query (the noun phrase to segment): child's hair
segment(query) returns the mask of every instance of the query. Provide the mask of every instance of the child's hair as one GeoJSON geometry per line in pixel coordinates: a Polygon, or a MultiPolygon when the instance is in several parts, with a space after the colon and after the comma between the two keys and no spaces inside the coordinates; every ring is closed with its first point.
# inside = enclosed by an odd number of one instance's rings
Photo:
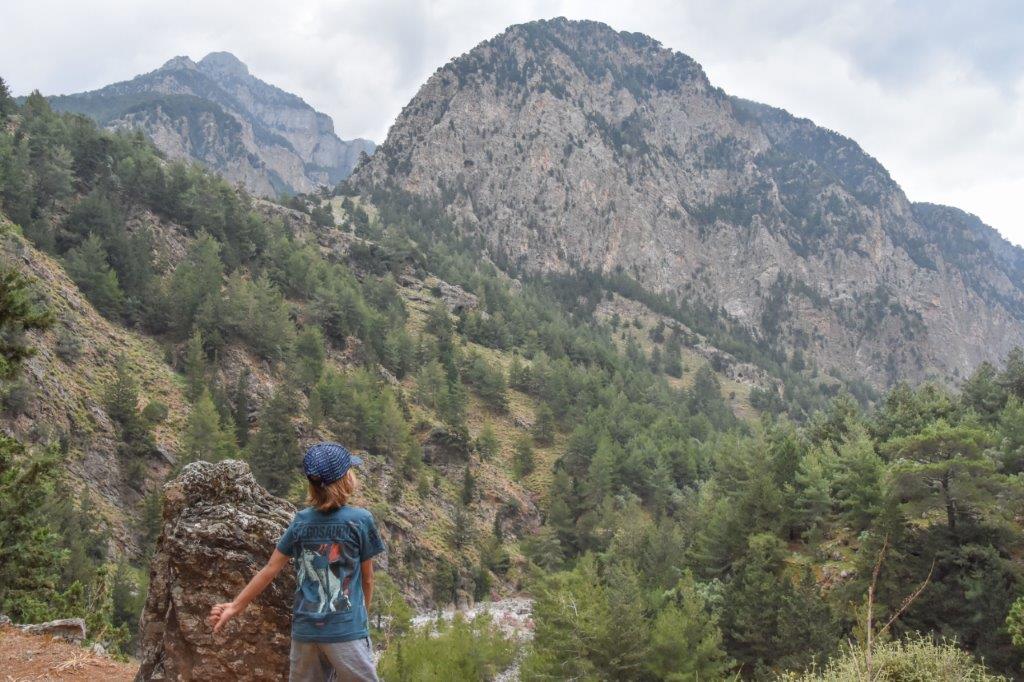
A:
{"type": "Polygon", "coordinates": [[[351,467],[343,477],[327,485],[319,485],[310,481],[308,487],[307,504],[321,511],[332,511],[345,505],[349,499],[356,491],[358,487],[358,481],[354,471],[351,467]]]}

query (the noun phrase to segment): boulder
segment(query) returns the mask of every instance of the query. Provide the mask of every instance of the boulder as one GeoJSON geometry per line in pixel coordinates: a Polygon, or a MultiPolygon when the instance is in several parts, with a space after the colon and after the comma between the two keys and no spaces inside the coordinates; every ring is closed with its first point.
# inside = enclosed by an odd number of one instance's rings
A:
{"type": "Polygon", "coordinates": [[[477,296],[464,290],[461,286],[451,284],[432,276],[424,281],[425,285],[434,291],[438,295],[449,312],[456,315],[476,309],[479,303],[477,296]]]}
{"type": "Polygon", "coordinates": [[[86,628],[85,621],[81,618],[56,619],[45,623],[17,626],[23,631],[29,634],[53,636],[78,645],[86,639],[86,628]]]}
{"type": "Polygon", "coordinates": [[[140,669],[136,680],[278,680],[287,679],[292,597],[296,584],[291,566],[242,614],[215,635],[205,620],[213,603],[230,601],[267,560],[295,511],[290,503],[272,496],[256,482],[245,462],[230,460],[217,463],[197,462],[187,465],[179,476],[164,487],[163,526],[151,567],[149,591],[141,620],[140,669]]]}
{"type": "Polygon", "coordinates": [[[463,430],[450,429],[443,426],[436,426],[431,429],[422,445],[422,454],[424,462],[433,465],[468,461],[470,457],[471,445],[468,433],[463,430]]]}

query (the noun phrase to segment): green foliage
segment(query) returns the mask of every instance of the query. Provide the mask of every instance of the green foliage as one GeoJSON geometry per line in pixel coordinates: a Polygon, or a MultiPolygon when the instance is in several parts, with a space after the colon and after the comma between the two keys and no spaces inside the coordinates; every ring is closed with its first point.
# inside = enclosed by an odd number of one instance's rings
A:
{"type": "Polygon", "coordinates": [[[382,572],[375,572],[373,598],[369,609],[373,640],[383,645],[385,649],[389,649],[393,641],[406,635],[410,632],[412,627],[411,622],[413,611],[402,595],[394,581],[389,574],[382,572]]]}
{"type": "Polygon", "coordinates": [[[347,374],[330,371],[326,372],[313,391],[327,424],[347,442],[373,452],[387,455],[396,460],[409,451],[412,436],[405,418],[392,389],[367,370],[356,370],[347,374]]]}
{"type": "Polygon", "coordinates": [[[56,453],[35,454],[26,451],[22,444],[5,435],[0,435],[0,610],[17,621],[23,621],[50,613],[48,605],[59,595],[61,571],[66,555],[60,544],[61,537],[51,523],[46,503],[56,499],[54,488],[58,478],[56,453]]]}
{"type": "Polygon", "coordinates": [[[146,459],[157,449],[151,433],[152,424],[145,419],[139,409],[138,385],[126,358],[120,357],[116,359],[115,378],[106,388],[104,399],[106,411],[117,427],[120,441],[118,449],[122,465],[128,482],[138,488],[144,479],[146,459]]]}
{"type": "Polygon", "coordinates": [[[206,389],[207,381],[207,359],[201,331],[196,329],[187,342],[184,366],[186,381],[186,387],[185,396],[192,401],[196,401],[206,389]]]}
{"type": "Polygon", "coordinates": [[[489,460],[496,456],[500,450],[500,443],[494,430],[489,421],[483,426],[479,435],[476,439],[474,445],[478,454],[483,461],[489,460]]]}
{"type": "Polygon", "coordinates": [[[515,653],[515,647],[502,636],[483,613],[469,622],[457,615],[452,622],[439,621],[435,626],[420,628],[397,640],[385,652],[378,665],[380,676],[390,682],[424,682],[430,680],[446,680],[470,682],[492,679],[511,664],[515,653]]]}
{"type": "Polygon", "coordinates": [[[497,412],[506,412],[508,407],[507,386],[504,374],[500,369],[492,368],[483,357],[472,351],[465,356],[462,374],[467,383],[475,389],[484,403],[491,409],[497,412]]]}
{"type": "Polygon", "coordinates": [[[324,370],[326,358],[325,340],[323,334],[319,328],[312,326],[304,329],[297,337],[293,353],[294,374],[299,386],[306,388],[314,386],[320,379],[324,370]]]}
{"type": "Polygon", "coordinates": [[[1001,504],[992,505],[1011,484],[998,475],[996,462],[986,454],[986,447],[991,444],[991,436],[982,429],[968,424],[952,425],[941,419],[929,425],[916,434],[895,439],[885,447],[895,460],[892,472],[896,493],[916,514],[938,508],[944,510],[949,530],[955,530],[958,519],[964,515],[976,515],[997,512],[1001,504]]]}
{"type": "Polygon", "coordinates": [[[817,587],[808,572],[791,576],[784,569],[784,545],[772,535],[762,534],[750,537],[748,551],[739,562],[737,573],[727,587],[723,603],[723,626],[727,650],[747,672],[762,672],[771,667],[801,668],[830,651],[838,640],[838,633],[828,606],[822,601],[817,587]]]}
{"type": "Polygon", "coordinates": [[[283,385],[277,389],[260,413],[259,420],[259,429],[249,446],[248,459],[253,473],[257,480],[273,494],[280,496],[285,495],[297,475],[300,451],[295,429],[292,422],[295,412],[295,401],[293,393],[289,387],[283,385]]]}
{"type": "Polygon", "coordinates": [[[217,461],[237,457],[238,451],[231,425],[223,423],[220,415],[210,396],[209,392],[204,389],[193,405],[188,417],[182,439],[182,444],[179,456],[179,463],[184,464],[200,460],[217,461]]]}
{"type": "Polygon", "coordinates": [[[522,668],[524,679],[638,679],[646,664],[650,645],[650,624],[644,616],[642,599],[636,575],[628,566],[614,567],[605,577],[600,574],[597,562],[592,556],[584,556],[573,570],[544,577],[535,585],[533,613],[535,628],[533,644],[522,668]]]}
{"type": "Polygon", "coordinates": [[[52,324],[52,317],[46,308],[38,303],[30,281],[18,271],[4,267],[0,271],[0,380],[12,378],[18,371],[23,361],[35,354],[34,349],[26,343],[24,335],[26,331],[47,329],[52,324]]]}
{"type": "Polygon", "coordinates": [[[532,438],[528,436],[523,436],[518,439],[514,447],[513,454],[513,471],[516,478],[523,478],[533,472],[535,468],[535,461],[532,438]]]}
{"type": "MultiPolygon", "coordinates": [[[[1008,678],[992,674],[953,643],[945,641],[938,643],[926,637],[916,637],[905,640],[883,643],[873,650],[871,679],[883,682],[997,682],[1008,678]]],[[[820,669],[802,675],[790,674],[780,678],[794,682],[857,682],[869,678],[864,652],[854,647],[849,648],[820,669]]]]}
{"type": "Polygon", "coordinates": [[[554,439],[556,428],[554,412],[545,404],[541,404],[538,408],[535,415],[535,420],[531,432],[533,437],[536,442],[542,445],[551,445],[554,439]]]}
{"type": "Polygon", "coordinates": [[[722,679],[728,676],[732,663],[726,656],[722,644],[722,636],[715,614],[711,613],[708,604],[697,588],[691,576],[687,574],[681,579],[676,588],[667,594],[667,602],[658,612],[651,626],[651,649],[646,665],[647,670],[658,679],[670,682],[722,679]]]}

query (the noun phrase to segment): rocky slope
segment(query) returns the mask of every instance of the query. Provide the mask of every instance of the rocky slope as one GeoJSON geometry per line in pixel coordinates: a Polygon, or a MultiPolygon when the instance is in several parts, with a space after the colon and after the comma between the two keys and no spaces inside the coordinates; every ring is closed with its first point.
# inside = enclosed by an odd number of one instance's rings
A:
{"type": "MultiPolygon", "coordinates": [[[[22,397],[12,407],[9,387],[7,403],[0,425],[7,433],[29,443],[52,443],[59,447],[77,498],[93,504],[95,527],[110,531],[113,548],[132,554],[138,550],[135,526],[143,494],[171,470],[188,409],[179,381],[156,340],[110,322],[95,310],[56,260],[35,248],[0,213],[0,259],[13,264],[28,277],[55,317],[55,324],[45,332],[30,335],[37,354],[26,361],[21,379],[14,390],[22,397]],[[167,418],[153,429],[157,452],[143,463],[142,482],[135,486],[117,453],[119,441],[116,425],[105,409],[105,394],[122,360],[139,384],[140,406],[156,401],[167,407],[167,418]]],[[[149,215],[147,219],[164,230],[173,229],[149,215]]]]}
{"type": "Polygon", "coordinates": [[[619,33],[602,24],[559,19],[514,26],[437,70],[402,112],[377,153],[358,167],[349,182],[354,192],[390,188],[442,201],[465,229],[482,234],[493,258],[532,271],[593,271],[636,278],[646,289],[714,307],[746,326],[766,345],[804,354],[825,369],[864,378],[881,387],[899,378],[919,380],[933,373],[948,380],[965,374],[983,360],[994,360],[1024,341],[1024,254],[976,219],[953,209],[912,204],[886,170],[853,141],[778,109],[729,96],[711,84],[698,63],[641,34],[619,33]]]}
{"type": "Polygon", "coordinates": [[[168,157],[194,159],[261,196],[276,196],[281,193],[308,192],[322,185],[334,185],[348,175],[362,153],[372,154],[375,145],[366,139],[342,140],[335,134],[332,120],[296,96],[252,76],[245,65],[230,53],[215,51],[196,63],[187,57],[175,57],[153,72],[94,91],[49,98],[56,110],[84,113],[110,129],[129,128],[143,130],[168,157]]]}
{"type": "MultiPolygon", "coordinates": [[[[140,521],[145,496],[177,469],[181,437],[191,408],[183,392],[184,382],[174,366],[180,367],[183,348],[101,317],[65,272],[61,263],[35,247],[0,213],[0,257],[26,275],[55,318],[55,325],[44,333],[32,332],[30,339],[38,354],[25,362],[24,380],[17,389],[6,389],[0,428],[34,447],[55,444],[61,451],[75,498],[92,506],[96,528],[108,532],[113,556],[140,556],[140,521]],[[107,411],[105,397],[122,358],[139,384],[139,408],[153,401],[166,405],[169,415],[153,429],[158,452],[145,461],[139,482],[134,481],[126,461],[118,455],[119,431],[107,411]]],[[[422,493],[399,473],[397,463],[378,456],[365,456],[363,504],[373,510],[389,540],[388,568],[412,605],[425,609],[433,604],[431,581],[435,566],[452,558],[451,535],[460,488],[467,465],[473,465],[477,494],[470,511],[473,534],[484,539],[499,527],[510,542],[540,525],[539,500],[548,487],[549,467],[543,467],[524,481],[513,480],[512,444],[534,421],[535,402],[512,390],[508,414],[491,415],[475,396],[470,399],[468,425],[474,438],[489,421],[497,431],[502,451],[488,462],[452,456],[435,443],[437,416],[412,401],[416,382],[410,375],[401,382],[388,377],[408,405],[431,471],[431,487],[422,493]]],[[[326,258],[348,262],[355,246],[364,260],[379,255],[380,246],[337,228],[316,228],[309,215],[266,201],[257,201],[256,208],[269,219],[285,223],[298,241],[318,246],[326,258]]],[[[243,371],[249,374],[247,397],[253,429],[259,429],[259,412],[285,378],[270,364],[235,342],[220,354],[215,380],[222,386],[235,386],[243,371]]],[[[451,310],[477,305],[474,296],[431,275],[421,279],[410,271],[401,276],[400,293],[409,309],[409,333],[422,331],[429,310],[440,302],[451,310]]],[[[145,226],[153,232],[155,249],[170,268],[182,259],[192,240],[182,226],[140,209],[127,219],[131,230],[145,226]]],[[[313,426],[307,417],[304,397],[294,426],[301,444],[340,438],[323,425],[313,426]]],[[[343,373],[362,365],[358,340],[353,338],[344,350],[330,350],[327,365],[343,373]]],[[[523,577],[514,559],[512,570],[494,587],[497,595],[510,592],[523,577]]],[[[537,448],[538,461],[550,464],[562,444],[537,448]]],[[[504,353],[493,360],[506,366],[512,355],[504,353]]],[[[462,604],[473,601],[463,588],[458,595],[462,604]]],[[[475,548],[468,553],[476,561],[475,548]]]]}

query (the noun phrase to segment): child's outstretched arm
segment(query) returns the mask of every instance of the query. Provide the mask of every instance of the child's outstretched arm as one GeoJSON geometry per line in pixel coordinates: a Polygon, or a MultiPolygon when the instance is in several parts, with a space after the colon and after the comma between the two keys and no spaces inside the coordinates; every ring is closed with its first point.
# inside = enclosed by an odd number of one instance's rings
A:
{"type": "Polygon", "coordinates": [[[372,558],[361,562],[361,580],[365,606],[368,613],[370,606],[374,585],[374,572],[372,558]]]}
{"type": "Polygon", "coordinates": [[[207,619],[216,633],[232,618],[245,610],[251,601],[258,597],[282,570],[289,560],[288,556],[275,549],[267,563],[250,581],[236,597],[232,602],[214,604],[207,619]]]}

